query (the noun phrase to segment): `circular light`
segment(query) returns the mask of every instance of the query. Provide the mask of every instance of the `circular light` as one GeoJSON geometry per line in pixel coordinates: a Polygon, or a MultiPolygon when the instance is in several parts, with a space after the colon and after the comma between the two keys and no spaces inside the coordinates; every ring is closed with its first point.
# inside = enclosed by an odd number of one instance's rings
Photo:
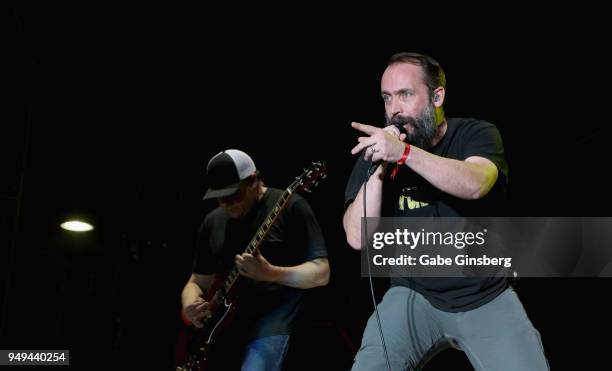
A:
{"type": "Polygon", "coordinates": [[[81,221],[75,220],[70,220],[72,221],[67,221],[63,223],[60,225],[63,229],[75,232],[85,232],[93,230],[94,228],[92,225],[81,221]]]}

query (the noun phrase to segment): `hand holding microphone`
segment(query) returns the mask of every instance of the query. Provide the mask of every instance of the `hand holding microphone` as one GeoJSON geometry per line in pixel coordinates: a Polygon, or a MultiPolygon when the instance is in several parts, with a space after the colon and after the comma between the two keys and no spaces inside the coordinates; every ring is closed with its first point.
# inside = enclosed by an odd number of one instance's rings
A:
{"type": "Polygon", "coordinates": [[[356,154],[367,148],[367,150],[364,155],[364,159],[375,163],[379,161],[392,162],[396,162],[401,159],[404,151],[405,145],[404,141],[406,137],[406,132],[403,126],[399,124],[395,124],[382,128],[353,122],[352,127],[368,135],[357,138],[359,142],[351,151],[352,154],[356,154]]]}

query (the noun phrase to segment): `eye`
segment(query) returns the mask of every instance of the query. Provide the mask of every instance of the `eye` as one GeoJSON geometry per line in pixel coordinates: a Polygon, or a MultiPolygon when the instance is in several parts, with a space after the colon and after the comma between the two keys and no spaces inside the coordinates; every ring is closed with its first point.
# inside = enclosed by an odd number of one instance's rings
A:
{"type": "Polygon", "coordinates": [[[383,101],[386,103],[390,102],[391,98],[391,96],[387,94],[383,94],[382,97],[383,101]]]}
{"type": "Polygon", "coordinates": [[[400,94],[400,98],[404,100],[412,96],[414,94],[410,91],[402,91],[400,94]]]}

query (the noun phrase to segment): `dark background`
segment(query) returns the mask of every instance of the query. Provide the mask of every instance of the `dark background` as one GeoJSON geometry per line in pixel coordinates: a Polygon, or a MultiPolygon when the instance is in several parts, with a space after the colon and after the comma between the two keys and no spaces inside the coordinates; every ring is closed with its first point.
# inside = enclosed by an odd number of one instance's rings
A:
{"type": "MultiPolygon", "coordinates": [[[[84,369],[128,367],[171,370],[181,323],[179,316],[179,293],[189,275],[198,224],[214,204],[200,201],[207,184],[202,170],[210,157],[225,148],[239,148],[252,155],[267,184],[283,188],[312,160],[325,159],[329,165],[329,177],[307,198],[318,216],[328,243],[333,276],[328,287],[312,291],[286,363],[288,369],[348,370],[372,306],[366,279],[360,278],[359,255],[345,244],[341,222],[344,188],[354,160],[350,153],[358,135],[350,127],[350,121],[381,124],[383,111],[378,82],[389,55],[399,51],[419,51],[440,60],[448,76],[446,111],[450,117],[476,117],[495,123],[502,133],[510,166],[510,213],[517,216],[607,216],[610,199],[606,74],[609,62],[598,12],[570,9],[563,15],[498,11],[477,20],[440,21],[433,12],[412,14],[392,9],[362,18],[310,9],[257,9],[281,15],[264,18],[242,11],[187,7],[48,5],[10,1],[5,9],[4,100],[1,141],[0,224],[1,319],[0,348],[70,348],[72,367],[84,369]],[[91,233],[76,237],[58,228],[60,222],[73,215],[90,219],[97,228],[91,233]]],[[[612,282],[605,278],[519,279],[517,290],[534,325],[540,330],[551,369],[596,369],[609,358],[606,344],[594,339],[610,332],[609,305],[604,302],[612,282]]],[[[433,361],[426,369],[471,369],[463,353],[448,350],[433,361]]],[[[375,282],[379,299],[384,290],[384,281],[375,282]]]]}

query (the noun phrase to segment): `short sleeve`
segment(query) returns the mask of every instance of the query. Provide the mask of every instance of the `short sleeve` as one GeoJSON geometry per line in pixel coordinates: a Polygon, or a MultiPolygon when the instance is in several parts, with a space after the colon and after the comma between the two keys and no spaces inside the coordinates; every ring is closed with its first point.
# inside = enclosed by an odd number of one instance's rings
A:
{"type": "Polygon", "coordinates": [[[203,222],[199,230],[197,239],[195,257],[192,269],[192,272],[198,274],[214,274],[216,271],[210,244],[210,221],[207,216],[203,222]]]}
{"type": "Polygon", "coordinates": [[[350,176],[345,190],[345,194],[344,209],[345,209],[353,202],[357,195],[363,183],[366,178],[367,173],[371,165],[371,162],[369,162],[364,159],[362,154],[356,162],[354,166],[350,176]]]}
{"type": "Polygon", "coordinates": [[[309,261],[321,257],[327,257],[328,255],[323,235],[320,226],[312,209],[305,199],[304,199],[298,195],[294,195],[295,200],[292,206],[291,215],[293,219],[292,222],[297,228],[299,234],[298,239],[304,241],[306,249],[304,256],[304,261],[309,261]]]}
{"type": "Polygon", "coordinates": [[[494,125],[487,122],[479,121],[475,121],[464,130],[463,137],[465,145],[463,152],[463,160],[473,156],[477,156],[485,158],[494,163],[500,172],[507,177],[508,173],[508,166],[504,154],[503,144],[500,132],[494,125]]]}

